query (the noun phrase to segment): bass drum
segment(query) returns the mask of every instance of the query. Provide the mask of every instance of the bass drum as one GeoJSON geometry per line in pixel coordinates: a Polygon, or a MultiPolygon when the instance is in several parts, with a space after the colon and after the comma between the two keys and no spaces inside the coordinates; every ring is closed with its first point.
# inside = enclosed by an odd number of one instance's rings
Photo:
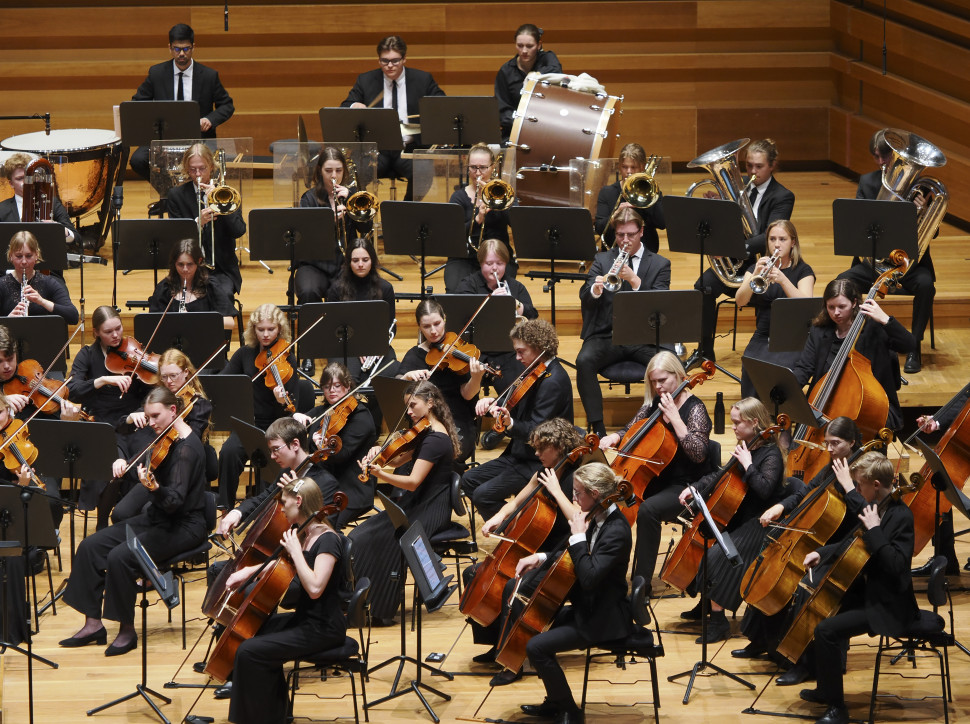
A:
{"type": "Polygon", "coordinates": [[[570,206],[570,183],[569,160],[575,158],[594,160],[612,157],[616,146],[621,97],[581,92],[534,78],[526,78],[510,135],[509,147],[515,149],[515,192],[520,204],[534,206],[570,206]]]}
{"type": "Polygon", "coordinates": [[[62,129],[51,131],[49,135],[42,131],[9,137],[0,142],[0,148],[13,152],[24,152],[46,158],[54,165],[58,196],[71,216],[77,218],[98,208],[103,202],[106,189],[117,168],[121,151],[121,141],[113,131],[98,129],[62,129]]]}

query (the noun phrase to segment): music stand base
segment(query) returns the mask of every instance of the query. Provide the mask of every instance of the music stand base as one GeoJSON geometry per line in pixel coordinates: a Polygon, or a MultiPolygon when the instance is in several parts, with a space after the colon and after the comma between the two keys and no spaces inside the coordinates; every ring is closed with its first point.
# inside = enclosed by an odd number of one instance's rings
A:
{"type": "Polygon", "coordinates": [[[701,672],[709,669],[717,673],[722,674],[752,690],[756,687],[751,683],[713,663],[701,660],[695,663],[691,670],[682,672],[668,677],[668,681],[672,682],[678,679],[686,676],[690,677],[682,703],[686,705],[689,701],[693,685],[697,675],[701,672]]]}
{"type": "Polygon", "coordinates": [[[170,704],[172,700],[144,685],[138,684],[135,691],[122,697],[87,711],[87,715],[91,716],[101,711],[134,698],[140,696],[148,703],[160,719],[165,724],[171,724],[170,720],[167,719],[156,704],[149,696],[149,694],[157,698],[166,704],[170,704]]]}

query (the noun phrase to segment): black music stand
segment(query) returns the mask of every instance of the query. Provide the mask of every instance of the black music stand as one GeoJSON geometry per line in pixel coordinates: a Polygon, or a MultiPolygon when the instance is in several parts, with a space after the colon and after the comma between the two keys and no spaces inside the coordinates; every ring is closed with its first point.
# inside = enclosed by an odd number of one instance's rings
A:
{"type": "Polygon", "coordinates": [[[793,422],[815,428],[820,427],[823,421],[822,416],[812,408],[803,392],[803,387],[789,368],[770,362],[754,358],[742,356],[742,365],[752,379],[760,399],[766,402],[770,400],[774,405],[773,419],[780,413],[786,414],[793,422]]]}
{"type": "Polygon", "coordinates": [[[517,258],[522,259],[550,260],[549,284],[543,289],[551,294],[551,323],[555,326],[556,314],[556,284],[562,279],[556,275],[556,262],[562,260],[584,262],[592,260],[596,252],[591,213],[585,208],[543,207],[512,206],[509,210],[510,225],[516,246],[517,258]]]}
{"type": "MultiPolygon", "coordinates": [[[[84,422],[79,424],[75,421],[36,418],[30,423],[31,439],[40,454],[34,465],[39,474],[59,479],[65,478],[69,480],[72,507],[76,507],[80,481],[84,479],[103,480],[112,478],[111,464],[118,458],[117,442],[114,429],[110,424],[101,422],[84,422]]],[[[72,564],[75,556],[75,515],[70,516],[70,557],[72,564]]]]}
{"type": "Polygon", "coordinates": [[[771,316],[769,332],[769,351],[774,352],[786,352],[801,351],[806,343],[812,320],[823,307],[823,300],[819,297],[807,298],[780,298],[773,301],[771,305],[771,316]]]}
{"type": "Polygon", "coordinates": [[[422,144],[456,147],[462,149],[467,149],[474,143],[499,144],[501,140],[501,127],[499,115],[498,101],[495,96],[424,96],[419,101],[422,144]]]}
{"type": "Polygon", "coordinates": [[[355,108],[325,107],[319,109],[319,117],[323,136],[327,144],[338,144],[348,142],[375,142],[380,151],[400,152],[404,148],[398,112],[391,108],[355,108]]]}
{"type": "Polygon", "coordinates": [[[244,420],[251,424],[254,420],[253,383],[248,375],[232,374],[204,374],[199,379],[213,405],[211,421],[214,430],[225,431],[232,429],[231,422],[233,418],[244,420]]]}
{"type": "Polygon", "coordinates": [[[124,244],[118,243],[117,252],[114,257],[114,275],[119,269],[132,270],[153,270],[154,286],[158,285],[158,270],[168,268],[173,247],[184,239],[198,239],[198,227],[193,219],[136,219],[122,220],[118,219],[115,224],[115,236],[127,239],[124,244]]]}
{"type": "Polygon", "coordinates": [[[503,295],[495,296],[482,308],[482,302],[490,295],[470,294],[447,294],[435,297],[446,313],[446,331],[457,333],[461,331],[469,321],[477,309],[482,309],[468,327],[462,338],[481,349],[491,352],[511,352],[513,348],[508,332],[515,325],[515,300],[511,296],[503,295]]]}
{"type": "Polygon", "coordinates": [[[312,303],[301,305],[299,312],[299,329],[308,330],[320,317],[325,318],[300,340],[300,356],[304,358],[326,358],[330,360],[341,358],[346,367],[348,358],[381,354],[387,350],[387,330],[390,325],[390,307],[385,300],[365,300],[367,301],[312,303]]]}
{"type": "Polygon", "coordinates": [[[129,147],[149,145],[153,140],[193,139],[198,137],[200,112],[198,102],[193,100],[185,101],[125,101],[120,104],[120,120],[123,145],[129,147]]]}
{"type": "Polygon", "coordinates": [[[334,249],[336,237],[334,211],[329,208],[293,208],[277,209],[264,208],[249,210],[250,259],[258,261],[289,261],[289,281],[287,289],[287,298],[291,311],[295,304],[295,293],[293,280],[299,261],[330,261],[334,259],[334,249]]]}
{"type": "Polygon", "coordinates": [[[902,249],[914,264],[918,253],[917,228],[917,210],[915,204],[863,199],[835,199],[833,205],[834,254],[863,258],[869,257],[874,265],[876,259],[887,257],[895,249],[902,249]]]}
{"type": "Polygon", "coordinates": [[[415,383],[411,381],[394,377],[387,377],[377,376],[372,379],[372,384],[376,398],[383,415],[383,419],[390,433],[399,428],[406,415],[406,407],[404,400],[408,390],[415,383]]]}
{"type": "Polygon", "coordinates": [[[430,287],[426,288],[424,282],[429,275],[426,271],[426,256],[461,257],[467,256],[467,243],[464,228],[464,212],[458,204],[425,202],[387,201],[381,204],[385,254],[420,255],[421,291],[421,301],[433,291],[430,287]]]}
{"type": "MultiPolygon", "coordinates": [[[[162,353],[170,348],[176,348],[186,354],[197,368],[205,363],[213,352],[213,346],[224,340],[224,322],[221,314],[214,311],[209,312],[171,313],[166,314],[158,313],[140,313],[134,317],[134,335],[136,339],[148,340],[154,336],[145,352],[162,353]]],[[[226,364],[226,353],[224,352],[209,364],[220,368],[226,364]]]]}
{"type": "Polygon", "coordinates": [[[280,466],[272,459],[265,436],[265,431],[234,416],[230,421],[230,427],[238,436],[250,462],[250,483],[257,494],[263,489],[262,483],[264,479],[271,480],[278,478],[281,472],[280,466]]]}
{"type": "MultiPolygon", "coordinates": [[[[171,699],[155,691],[147,686],[147,642],[148,638],[147,611],[149,604],[147,598],[148,585],[142,585],[140,604],[142,612],[141,621],[142,625],[141,668],[141,682],[134,687],[136,691],[87,711],[88,716],[140,696],[144,699],[164,724],[171,724],[149,695],[161,700],[165,704],[171,704],[171,699]]],[[[172,571],[161,574],[148,552],[135,535],[130,526],[126,526],[127,546],[136,558],[146,580],[149,581],[169,610],[175,608],[179,603],[178,585],[173,579],[172,571]]]]}
{"type": "Polygon", "coordinates": [[[61,225],[43,222],[2,222],[0,226],[0,258],[5,269],[9,268],[7,257],[10,241],[14,234],[20,231],[26,231],[32,234],[38,241],[40,251],[44,261],[37,263],[36,268],[41,271],[62,271],[67,268],[67,248],[64,233],[64,229],[61,225]]]}
{"type": "Polygon", "coordinates": [[[696,290],[645,290],[617,292],[613,298],[613,345],[653,345],[658,352],[662,345],[672,345],[679,341],[694,341],[701,338],[701,315],[703,294],[696,290]]]}
{"type": "Polygon", "coordinates": [[[18,360],[33,359],[46,369],[53,361],[52,372],[67,372],[65,345],[68,339],[67,322],[56,314],[30,317],[8,317],[0,319],[0,325],[5,326],[17,344],[18,360]],[[55,357],[60,351],[60,355],[55,362],[55,357]]]}
{"type": "Polygon", "coordinates": [[[709,584],[707,561],[712,539],[722,549],[728,562],[735,568],[743,562],[727,531],[719,531],[703,499],[694,487],[688,486],[694,496],[693,500],[704,520],[700,527],[704,543],[704,553],[701,560],[700,574],[701,578],[700,593],[701,597],[702,653],[701,659],[694,664],[692,669],[667,677],[669,683],[689,675],[689,680],[682,703],[688,705],[693,685],[698,673],[708,670],[719,673],[748,688],[754,690],[756,686],[708,660],[707,654],[708,644],[706,638],[708,617],[704,614],[709,608],[708,588],[709,584]]]}

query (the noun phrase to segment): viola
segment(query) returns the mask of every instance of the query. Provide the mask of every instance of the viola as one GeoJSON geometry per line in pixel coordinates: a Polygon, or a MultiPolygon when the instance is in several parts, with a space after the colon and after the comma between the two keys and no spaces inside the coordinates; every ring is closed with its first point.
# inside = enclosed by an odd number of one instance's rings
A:
{"type": "MultiPolygon", "coordinates": [[[[279,603],[296,574],[295,568],[280,543],[270,556],[240,589],[245,590],[250,582],[256,581],[215,645],[207,662],[205,673],[220,681],[226,681],[233,668],[237,649],[242,642],[254,636],[279,603]]],[[[348,497],[339,491],[334,494],[334,503],[325,506],[299,526],[297,533],[301,532],[313,521],[322,521],[346,508],[348,497]]]]}
{"type": "MultiPolygon", "coordinates": [[[[545,486],[537,481],[534,489],[494,532],[501,540],[481,564],[462,595],[459,608],[462,613],[484,626],[490,625],[501,612],[501,598],[506,582],[515,577],[515,570],[519,560],[535,553],[544,542],[553,528],[558,512],[557,505],[545,486]]],[[[590,433],[584,439],[584,443],[571,451],[561,459],[554,469],[559,478],[567,464],[575,465],[582,457],[598,449],[599,437],[590,433]]]]}
{"type": "MultiPolygon", "coordinates": [[[[705,519],[703,515],[696,515],[665,563],[661,573],[661,579],[680,590],[684,591],[695,578],[706,547],[700,527],[705,519]]],[[[715,483],[706,502],[712,518],[721,530],[726,528],[742,503],[747,491],[743,478],[744,471],[734,455],[718,472],[715,483]]],[[[780,431],[788,428],[790,421],[787,415],[781,413],[776,419],[776,424],[766,428],[748,449],[755,450],[780,431]]]]}
{"type": "MultiPolygon", "coordinates": [[[[266,386],[272,389],[276,387],[284,387],[290,380],[295,372],[286,358],[286,353],[291,345],[282,338],[278,338],[270,347],[266,348],[256,355],[255,366],[261,375],[265,369],[266,373],[264,378],[266,386]]],[[[284,406],[287,412],[295,412],[295,406],[288,392],[284,391],[284,406]]]]}
{"type": "Polygon", "coordinates": [[[118,375],[135,374],[145,383],[153,385],[158,383],[159,377],[159,363],[160,355],[155,353],[147,354],[138,342],[132,337],[125,337],[117,347],[108,348],[105,358],[105,365],[108,371],[118,375]]]}
{"type": "MultiPolygon", "coordinates": [[[[427,429],[429,429],[431,424],[428,418],[421,418],[409,430],[400,430],[390,435],[375,457],[366,462],[365,468],[371,465],[382,467],[389,466],[397,467],[411,460],[416,449],[419,435],[427,429]]],[[[360,481],[366,483],[370,476],[366,469],[357,477],[360,481]]]]}
{"type": "MultiPolygon", "coordinates": [[[[676,436],[663,420],[663,413],[659,406],[651,416],[632,425],[617,447],[617,456],[610,465],[614,473],[631,482],[636,499],[634,504],[624,509],[624,514],[630,524],[634,524],[639,506],[644,497],[647,485],[663,471],[676,454],[679,443],[676,436]]],[[[681,393],[707,381],[717,370],[713,362],[704,361],[701,372],[684,379],[672,394],[673,399],[677,399],[681,393]]]]}
{"type": "MultiPolygon", "coordinates": [[[[12,419],[0,432],[0,454],[4,465],[16,478],[24,465],[32,466],[39,454],[37,449],[29,439],[27,423],[17,419],[12,419]]],[[[30,479],[37,487],[43,487],[42,483],[31,470],[30,479]]]]}
{"type": "MultiPolygon", "coordinates": [[[[68,399],[68,393],[66,389],[58,395],[58,391],[62,386],[59,382],[46,378],[43,367],[36,360],[28,359],[20,362],[13,377],[3,384],[3,391],[6,396],[17,394],[27,396],[32,404],[46,414],[59,414],[62,403],[68,399]]],[[[82,410],[80,414],[80,419],[93,422],[93,417],[82,410]]]]}
{"type": "MultiPolygon", "coordinates": [[[[481,352],[476,346],[460,338],[453,332],[447,332],[439,342],[431,344],[425,359],[426,363],[434,367],[438,366],[452,370],[456,374],[462,375],[469,372],[471,359],[480,359],[481,352]]],[[[501,377],[501,371],[483,363],[483,369],[496,377],[501,377]]]]}
{"type": "MultiPolygon", "coordinates": [[[[541,362],[537,359],[532,366],[528,369],[500,395],[494,404],[508,410],[513,409],[539,380],[548,376],[547,369],[548,365],[546,361],[541,362]]],[[[498,416],[493,420],[492,430],[497,433],[503,433],[506,428],[503,416],[498,416]]]]}
{"type": "MultiPolygon", "coordinates": [[[[858,313],[855,318],[829,370],[813,387],[809,395],[809,403],[828,420],[844,415],[855,421],[865,438],[873,438],[885,424],[889,410],[888,395],[872,374],[870,361],[854,349],[867,318],[865,314],[858,313]]],[[[793,436],[795,444],[787,459],[787,475],[810,481],[824,466],[825,460],[820,449],[796,444],[802,439],[821,444],[825,435],[821,429],[799,424],[793,436]]],[[[883,297],[890,287],[895,285],[908,268],[909,260],[904,252],[895,249],[889,257],[895,266],[879,276],[869,291],[866,300],[883,297]]]]}

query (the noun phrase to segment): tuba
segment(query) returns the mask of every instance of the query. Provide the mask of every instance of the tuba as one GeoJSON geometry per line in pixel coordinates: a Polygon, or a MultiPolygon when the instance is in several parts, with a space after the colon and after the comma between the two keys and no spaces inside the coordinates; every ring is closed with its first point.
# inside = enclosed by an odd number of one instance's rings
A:
{"type": "MultiPolygon", "coordinates": [[[[880,132],[892,152],[892,161],[882,168],[882,185],[876,200],[907,201],[912,202],[918,192],[932,198],[918,211],[917,224],[918,251],[916,259],[911,263],[907,272],[921,259],[928,249],[931,240],[935,235],[946,212],[949,196],[945,185],[936,178],[921,175],[924,169],[941,167],[946,164],[946,157],[936,146],[916,134],[896,129],[887,128],[880,132]]],[[[877,276],[894,267],[890,259],[876,259],[874,265],[871,256],[862,260],[873,267],[877,276]]]]}
{"type": "MultiPolygon", "coordinates": [[[[686,195],[690,197],[698,187],[708,183],[714,186],[721,199],[734,201],[741,207],[743,227],[746,239],[757,233],[758,225],[747,192],[749,186],[744,184],[738,163],[737,154],[751,139],[743,138],[718,147],[703,154],[687,164],[687,168],[704,168],[712,177],[695,183],[688,188],[686,195]]],[[[743,269],[748,260],[726,257],[708,256],[709,263],[717,276],[727,287],[739,288],[743,280],[743,269]]]]}
{"type": "Polygon", "coordinates": [[[54,170],[52,164],[47,159],[39,158],[34,160],[26,167],[23,188],[23,201],[22,222],[50,221],[53,217],[54,183],[54,170]]]}

